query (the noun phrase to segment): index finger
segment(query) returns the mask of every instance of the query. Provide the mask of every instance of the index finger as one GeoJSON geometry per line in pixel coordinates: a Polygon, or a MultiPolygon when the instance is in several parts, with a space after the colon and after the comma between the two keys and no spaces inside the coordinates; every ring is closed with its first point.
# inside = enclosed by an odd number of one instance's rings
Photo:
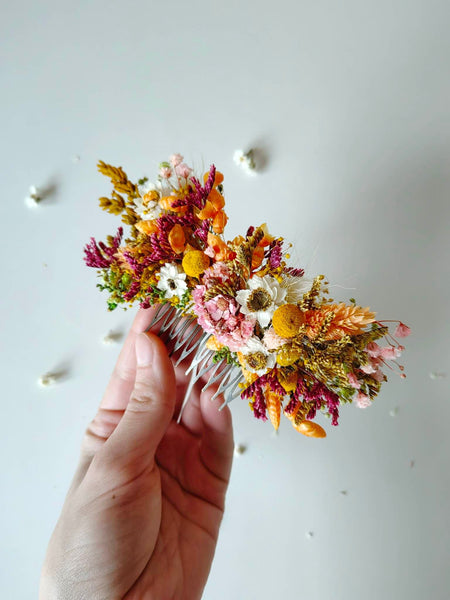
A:
{"type": "Polygon", "coordinates": [[[152,307],[148,309],[139,309],[134,320],[131,328],[127,336],[100,404],[99,408],[105,410],[113,410],[124,411],[128,403],[130,395],[133,389],[136,375],[136,365],[135,342],[137,336],[147,330],[158,307],[152,307]]]}

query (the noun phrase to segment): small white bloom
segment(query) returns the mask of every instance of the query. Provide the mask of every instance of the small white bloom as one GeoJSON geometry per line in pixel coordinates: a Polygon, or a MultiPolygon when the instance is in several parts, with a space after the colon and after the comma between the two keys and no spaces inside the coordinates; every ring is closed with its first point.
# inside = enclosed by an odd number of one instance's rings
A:
{"type": "Polygon", "coordinates": [[[167,263],[160,269],[159,276],[159,280],[157,286],[158,289],[166,292],[165,298],[177,297],[181,298],[186,290],[187,290],[186,275],[180,267],[175,263],[167,263]]]}
{"type": "Polygon", "coordinates": [[[238,291],[236,295],[236,300],[241,306],[240,310],[242,314],[255,316],[261,326],[265,328],[270,324],[273,314],[278,307],[285,302],[286,294],[286,289],[281,286],[276,279],[271,276],[267,275],[263,277],[256,276],[247,281],[247,289],[238,291]]]}
{"type": "Polygon", "coordinates": [[[29,196],[25,198],[25,204],[30,208],[35,208],[41,202],[42,198],[40,190],[34,186],[30,186],[29,191],[29,196]]]}
{"type": "Polygon", "coordinates": [[[149,181],[144,182],[146,183],[140,184],[138,186],[138,190],[139,194],[142,198],[148,193],[152,191],[157,191],[157,186],[153,183],[149,181]]]}
{"type": "Polygon", "coordinates": [[[157,191],[156,186],[151,181],[137,187],[141,197],[134,199],[135,208],[135,212],[139,215],[142,220],[152,220],[157,218],[161,215],[162,211],[161,207],[159,203],[159,199],[152,199],[147,195],[153,191],[157,191]]]}
{"type": "Polygon", "coordinates": [[[253,151],[251,150],[245,153],[241,150],[235,150],[233,157],[234,162],[244,170],[249,173],[254,174],[256,167],[255,162],[253,156],[253,151]]]}
{"type": "Polygon", "coordinates": [[[241,444],[236,444],[234,448],[234,454],[237,456],[239,456],[245,453],[247,449],[247,448],[245,445],[241,444]]]}
{"type": "Polygon", "coordinates": [[[58,378],[59,377],[55,374],[51,373],[47,373],[43,375],[38,379],[39,386],[44,387],[48,387],[52,386],[57,382],[58,378]]]}
{"type": "Polygon", "coordinates": [[[274,367],[276,362],[276,357],[275,353],[270,353],[268,350],[258,337],[254,336],[248,340],[241,350],[245,361],[245,368],[249,371],[261,375],[265,374],[266,372],[274,367]]]}

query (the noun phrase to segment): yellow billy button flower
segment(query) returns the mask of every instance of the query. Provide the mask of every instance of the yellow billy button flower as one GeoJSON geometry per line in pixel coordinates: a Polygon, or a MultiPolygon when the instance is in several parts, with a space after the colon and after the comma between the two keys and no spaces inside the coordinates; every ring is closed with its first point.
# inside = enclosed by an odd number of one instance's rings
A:
{"type": "Polygon", "coordinates": [[[316,423],[312,421],[304,420],[297,425],[293,422],[292,424],[297,431],[309,437],[322,438],[326,437],[326,432],[321,426],[316,423]]]}
{"type": "Polygon", "coordinates": [[[278,380],[281,385],[286,392],[290,392],[295,390],[297,386],[298,379],[298,375],[296,371],[289,372],[282,370],[277,371],[278,380]]]}
{"type": "Polygon", "coordinates": [[[208,256],[203,252],[199,250],[189,250],[184,256],[182,262],[182,266],[186,274],[191,277],[197,278],[208,268],[210,264],[210,260],[208,256]]]}
{"type": "Polygon", "coordinates": [[[291,347],[287,345],[282,347],[281,347],[276,356],[276,361],[280,366],[285,367],[292,365],[301,357],[301,353],[300,349],[291,347]]]}
{"type": "Polygon", "coordinates": [[[299,329],[304,322],[304,313],[294,304],[284,304],[277,308],[274,313],[272,319],[272,325],[277,335],[284,338],[292,338],[298,333],[299,329]]]}

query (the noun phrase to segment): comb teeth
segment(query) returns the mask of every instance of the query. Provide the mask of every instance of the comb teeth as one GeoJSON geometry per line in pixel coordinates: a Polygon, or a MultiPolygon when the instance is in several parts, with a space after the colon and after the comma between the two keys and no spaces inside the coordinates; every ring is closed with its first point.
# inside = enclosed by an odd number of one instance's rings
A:
{"type": "Polygon", "coordinates": [[[211,400],[223,393],[224,401],[219,410],[221,410],[239,395],[240,385],[244,380],[241,371],[223,360],[218,362],[213,361],[215,352],[206,347],[205,342],[210,337],[197,322],[196,317],[186,316],[179,310],[168,304],[162,304],[157,308],[147,331],[159,324],[158,336],[162,339],[168,348],[170,356],[180,352],[174,365],[177,366],[196,351],[186,372],[186,376],[190,374],[190,378],[178,420],[180,420],[183,410],[189,399],[195,384],[209,373],[209,377],[202,388],[202,392],[220,381],[219,385],[211,400]]]}

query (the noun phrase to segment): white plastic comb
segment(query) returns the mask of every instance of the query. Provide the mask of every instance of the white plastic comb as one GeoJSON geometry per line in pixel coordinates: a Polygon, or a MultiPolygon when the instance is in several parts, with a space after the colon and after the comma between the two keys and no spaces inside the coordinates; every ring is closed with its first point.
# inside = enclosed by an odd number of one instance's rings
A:
{"type": "Polygon", "coordinates": [[[222,409],[240,394],[240,384],[244,382],[241,370],[234,365],[226,363],[224,360],[215,362],[213,360],[215,352],[206,347],[205,342],[210,337],[197,322],[196,317],[184,316],[181,311],[168,304],[163,304],[158,306],[147,331],[159,323],[158,335],[168,348],[170,357],[179,353],[174,364],[177,366],[195,352],[186,373],[190,378],[180,413],[179,420],[195,384],[202,378],[208,374],[208,379],[201,391],[203,391],[220,381],[218,388],[211,399],[223,394],[224,402],[219,409],[222,409]]]}

